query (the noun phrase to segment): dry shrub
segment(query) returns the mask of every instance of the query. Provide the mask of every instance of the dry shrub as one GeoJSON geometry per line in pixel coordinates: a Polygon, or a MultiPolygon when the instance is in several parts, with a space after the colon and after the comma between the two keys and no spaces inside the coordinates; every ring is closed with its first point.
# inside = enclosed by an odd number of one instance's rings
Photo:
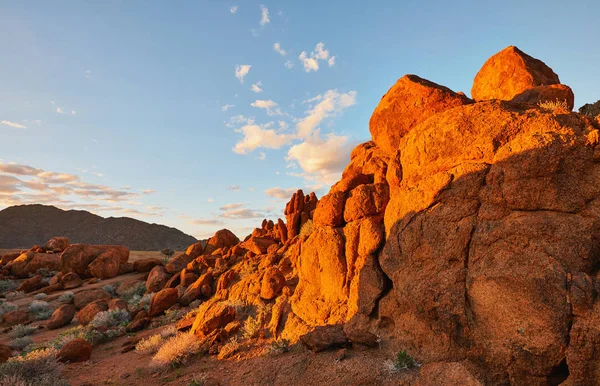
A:
{"type": "Polygon", "coordinates": [[[166,340],[154,356],[151,362],[151,366],[160,368],[169,366],[176,367],[183,365],[188,357],[196,353],[200,350],[200,340],[193,334],[189,332],[185,332],[177,335],[166,340]]]}

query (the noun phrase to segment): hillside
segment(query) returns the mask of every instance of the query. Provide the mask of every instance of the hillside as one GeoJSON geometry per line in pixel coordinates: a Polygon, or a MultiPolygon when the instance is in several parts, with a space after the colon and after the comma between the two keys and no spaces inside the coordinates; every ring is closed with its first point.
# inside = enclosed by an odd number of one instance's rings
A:
{"type": "Polygon", "coordinates": [[[196,242],[195,238],[176,229],[158,224],[152,224],[126,217],[114,218],[115,217],[104,218],[85,211],[73,210],[65,211],[53,206],[39,205],[22,205],[6,208],[0,212],[0,248],[28,248],[32,245],[45,243],[45,241],[55,236],[65,236],[73,243],[100,244],[117,244],[124,245],[133,250],[160,250],[164,248],[184,249],[189,245],[196,242]]]}

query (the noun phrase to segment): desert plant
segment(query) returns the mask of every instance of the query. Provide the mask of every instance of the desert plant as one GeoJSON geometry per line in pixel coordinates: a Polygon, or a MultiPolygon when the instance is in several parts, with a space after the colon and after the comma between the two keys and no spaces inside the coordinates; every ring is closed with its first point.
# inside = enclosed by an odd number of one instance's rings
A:
{"type": "Polygon", "coordinates": [[[399,352],[394,360],[387,360],[384,362],[384,366],[388,371],[393,372],[397,372],[403,370],[415,368],[421,365],[405,351],[405,350],[399,352]]]}
{"type": "Polygon", "coordinates": [[[0,385],[31,386],[63,386],[68,384],[65,380],[61,378],[60,370],[61,366],[56,360],[57,350],[53,349],[45,349],[33,351],[23,356],[12,357],[6,362],[0,365],[0,385]]]}
{"type": "Polygon", "coordinates": [[[51,271],[47,268],[40,268],[36,270],[35,275],[39,275],[45,278],[51,278],[56,275],[57,272],[55,271],[51,271]]]}
{"type": "Polygon", "coordinates": [[[17,287],[16,283],[12,280],[0,280],[0,294],[10,291],[14,290],[17,287]]]}
{"type": "Polygon", "coordinates": [[[0,300],[0,320],[1,320],[4,314],[17,310],[18,307],[15,305],[9,302],[5,302],[0,300]]]}
{"type": "Polygon", "coordinates": [[[41,300],[34,300],[28,305],[29,312],[35,320],[44,320],[50,318],[53,312],[48,302],[41,300]]]}
{"type": "Polygon", "coordinates": [[[178,331],[176,325],[172,325],[164,329],[160,332],[161,337],[164,339],[169,338],[173,336],[177,335],[178,331]]]}
{"type": "Polygon", "coordinates": [[[171,259],[175,252],[171,249],[170,248],[166,248],[161,251],[161,254],[165,256],[165,262],[167,262],[171,259]]]}
{"type": "Polygon", "coordinates": [[[117,296],[116,289],[117,288],[116,284],[107,284],[102,287],[102,288],[105,292],[109,293],[111,296],[115,297],[117,296]]]}
{"type": "Polygon", "coordinates": [[[314,230],[313,221],[309,219],[302,226],[300,230],[299,237],[299,238],[303,239],[310,236],[314,230]]]}
{"type": "Polygon", "coordinates": [[[86,339],[86,335],[89,329],[89,328],[80,325],[69,329],[61,333],[55,338],[47,343],[46,346],[50,348],[61,349],[65,345],[73,340],[77,338],[81,338],[86,339]]]}
{"type": "Polygon", "coordinates": [[[128,303],[138,305],[139,301],[146,291],[146,287],[145,282],[140,281],[130,287],[120,295],[120,298],[128,303]],[[136,302],[132,302],[132,299],[137,298],[136,302]]]}
{"type": "Polygon", "coordinates": [[[204,373],[200,373],[198,374],[194,374],[191,381],[188,384],[188,386],[204,386],[206,382],[208,379],[208,375],[204,373]]]}
{"type": "Polygon", "coordinates": [[[162,345],[164,341],[163,337],[159,334],[155,334],[138,342],[135,347],[135,351],[140,354],[146,355],[147,354],[153,354],[157,352],[162,345]]]}
{"type": "Polygon", "coordinates": [[[59,296],[58,301],[66,304],[73,303],[74,299],[74,293],[69,291],[70,292],[66,292],[59,296]]]}
{"type": "Polygon", "coordinates": [[[9,343],[9,346],[14,349],[20,351],[24,349],[28,346],[34,343],[30,336],[23,336],[15,339],[9,343]]]}
{"type": "Polygon", "coordinates": [[[200,350],[200,340],[193,334],[189,332],[185,332],[177,335],[166,340],[154,356],[151,362],[151,366],[160,368],[170,366],[177,367],[185,363],[186,359],[200,350]]]}
{"type": "Polygon", "coordinates": [[[123,309],[115,309],[113,310],[103,311],[96,314],[93,319],[90,323],[90,325],[96,328],[105,327],[109,329],[114,327],[123,326],[127,325],[131,318],[129,312],[123,309]]]}
{"type": "Polygon", "coordinates": [[[174,310],[166,310],[165,313],[165,318],[167,323],[176,321],[182,318],[186,313],[186,311],[182,309],[178,309],[174,310]]]}
{"type": "Polygon", "coordinates": [[[139,307],[143,309],[148,310],[153,297],[154,297],[155,293],[146,293],[148,294],[144,294],[139,301],[139,307]]]}
{"type": "Polygon", "coordinates": [[[555,110],[567,110],[568,112],[567,101],[565,100],[560,100],[556,99],[555,101],[547,101],[539,102],[538,104],[542,109],[554,111],[555,110]]]}
{"type": "Polygon", "coordinates": [[[17,325],[12,327],[10,331],[10,335],[15,338],[20,338],[33,334],[37,329],[37,328],[30,325],[27,325],[19,324],[17,325]]]}
{"type": "Polygon", "coordinates": [[[48,296],[47,294],[43,293],[39,293],[35,295],[34,294],[33,299],[38,300],[43,300],[47,298],[48,296]]]}
{"type": "Polygon", "coordinates": [[[267,347],[268,353],[274,356],[282,354],[289,351],[289,340],[281,338],[279,339],[275,340],[267,347]]]}
{"type": "Polygon", "coordinates": [[[258,316],[255,317],[249,316],[246,320],[243,327],[243,336],[246,338],[251,339],[256,337],[260,331],[262,327],[261,318],[258,316]]]}

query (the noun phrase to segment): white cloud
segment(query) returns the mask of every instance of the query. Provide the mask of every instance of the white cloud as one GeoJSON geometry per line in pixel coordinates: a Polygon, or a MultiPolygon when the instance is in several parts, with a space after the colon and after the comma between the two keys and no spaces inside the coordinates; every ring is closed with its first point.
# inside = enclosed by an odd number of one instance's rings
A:
{"type": "Polygon", "coordinates": [[[269,129],[258,125],[253,124],[249,125],[246,125],[236,131],[243,133],[243,137],[235,146],[232,150],[236,153],[241,154],[247,154],[258,148],[263,148],[278,149],[292,141],[295,136],[283,133],[279,133],[273,129],[269,129]]]}
{"type": "Polygon", "coordinates": [[[262,84],[261,80],[260,82],[259,80],[257,83],[252,85],[251,90],[252,91],[256,93],[259,93],[263,91],[264,90],[260,87],[262,84]]]}
{"type": "Polygon", "coordinates": [[[239,209],[235,209],[223,212],[220,216],[224,218],[237,219],[244,219],[261,218],[265,218],[265,213],[251,209],[245,208],[241,208],[239,209]]]}
{"type": "Polygon", "coordinates": [[[307,112],[307,116],[305,117],[297,123],[297,132],[299,137],[306,138],[310,136],[314,130],[324,119],[337,114],[356,103],[356,91],[351,91],[347,93],[340,93],[336,90],[329,90],[323,94],[320,94],[315,97],[310,99],[309,102],[316,101],[320,101],[317,105],[307,112]]]}
{"type": "Polygon", "coordinates": [[[208,197],[207,202],[211,203],[215,201],[213,198],[209,198],[208,197]]]}
{"type": "Polygon", "coordinates": [[[276,42],[275,44],[274,42],[273,48],[276,52],[283,56],[285,56],[287,55],[287,51],[282,48],[281,47],[280,43],[276,42]]]}
{"type": "Polygon", "coordinates": [[[149,189],[145,189],[141,191],[143,192],[142,193],[146,195],[147,195],[151,194],[156,193],[156,190],[149,189]]]}
{"type": "Polygon", "coordinates": [[[302,51],[299,58],[303,65],[306,72],[315,71],[315,72],[319,70],[319,61],[326,61],[331,68],[335,63],[335,56],[330,57],[330,53],[325,47],[324,42],[320,42],[315,46],[315,50],[308,55],[306,51],[302,51]]]}
{"type": "Polygon", "coordinates": [[[262,160],[266,160],[266,153],[262,152],[259,152],[259,159],[262,160]]]}
{"type": "Polygon", "coordinates": [[[240,186],[238,185],[231,185],[227,187],[228,190],[235,191],[240,191],[240,186]]]}
{"type": "Polygon", "coordinates": [[[76,115],[76,111],[74,110],[72,110],[71,113],[72,115],[76,115]]]}
{"type": "Polygon", "coordinates": [[[240,81],[243,85],[244,79],[244,78],[249,72],[251,68],[251,65],[236,65],[235,70],[235,75],[240,81]]]}
{"type": "Polygon", "coordinates": [[[24,129],[27,127],[18,123],[6,120],[2,120],[0,123],[14,128],[24,129]]]}
{"type": "Polygon", "coordinates": [[[295,65],[295,63],[291,60],[287,60],[284,64],[285,67],[289,69],[292,69],[295,65]]]}
{"type": "Polygon", "coordinates": [[[325,138],[321,138],[318,129],[314,135],[302,143],[292,146],[289,150],[286,160],[292,162],[296,162],[302,169],[304,173],[296,175],[319,184],[325,184],[330,185],[339,179],[341,173],[348,162],[353,145],[346,136],[339,136],[332,133],[325,136],[325,138]]]}
{"type": "Polygon", "coordinates": [[[197,225],[222,225],[223,223],[223,221],[218,219],[195,219],[188,221],[192,224],[197,225]]]}
{"type": "Polygon", "coordinates": [[[270,197],[282,199],[287,200],[291,198],[291,196],[298,190],[295,188],[286,188],[275,187],[264,190],[265,194],[270,197]]]}
{"type": "Polygon", "coordinates": [[[226,104],[222,106],[221,107],[222,111],[224,112],[233,107],[235,107],[235,105],[230,104],[226,104]]]}
{"type": "Polygon", "coordinates": [[[235,5],[236,6],[231,6],[229,10],[231,14],[235,14],[238,10],[239,6],[235,5]]]}
{"type": "Polygon", "coordinates": [[[64,112],[62,108],[58,107],[57,109],[56,107],[56,112],[60,114],[64,114],[64,112]]]}
{"type": "Polygon", "coordinates": [[[266,110],[268,115],[270,116],[274,115],[279,114],[281,113],[279,109],[274,109],[279,106],[278,105],[277,103],[271,100],[255,100],[255,102],[252,102],[250,106],[266,110]]]}
{"type": "Polygon", "coordinates": [[[244,205],[241,203],[229,203],[231,204],[227,204],[219,208],[220,210],[225,211],[233,209],[236,209],[241,207],[244,205]]]}
{"type": "Polygon", "coordinates": [[[260,7],[261,11],[261,18],[260,25],[263,26],[270,22],[269,13],[268,9],[263,5],[261,3],[260,7]]]}

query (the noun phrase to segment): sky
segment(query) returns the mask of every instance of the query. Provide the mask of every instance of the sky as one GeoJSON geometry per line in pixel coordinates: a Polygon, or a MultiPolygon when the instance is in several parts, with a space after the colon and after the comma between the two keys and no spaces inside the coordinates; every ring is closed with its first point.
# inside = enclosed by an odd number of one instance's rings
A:
{"type": "Polygon", "coordinates": [[[512,44],[549,65],[575,93],[577,107],[600,99],[600,52],[598,48],[600,1],[434,1],[151,1],[0,1],[0,210],[11,205],[38,203],[91,211],[102,216],[129,217],[175,227],[198,238],[210,237],[217,229],[228,228],[243,238],[265,218],[282,218],[285,203],[297,188],[322,196],[339,178],[353,147],[370,139],[368,120],[380,99],[403,74],[414,74],[470,95],[473,78],[488,57],[512,44]]]}

